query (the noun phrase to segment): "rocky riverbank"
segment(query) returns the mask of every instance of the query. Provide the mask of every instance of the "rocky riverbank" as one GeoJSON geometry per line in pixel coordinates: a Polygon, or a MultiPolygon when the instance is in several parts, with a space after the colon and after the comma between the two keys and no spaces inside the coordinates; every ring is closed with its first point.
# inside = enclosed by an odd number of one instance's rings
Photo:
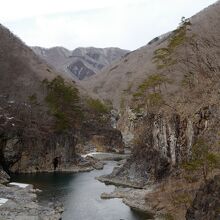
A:
{"type": "MultiPolygon", "coordinates": [[[[24,172],[20,171],[19,173],[39,173],[44,172],[42,173],[61,172],[69,172],[73,173],[84,172],[88,172],[93,170],[96,169],[98,170],[103,169],[105,163],[102,161],[91,156],[88,156],[84,157],[78,156],[77,160],[74,164],[73,162],[62,164],[58,164],[56,168],[55,169],[51,169],[51,167],[43,169],[37,169],[39,170],[33,169],[25,170],[24,172]]],[[[0,179],[1,178],[7,179],[5,175],[7,175],[4,171],[4,176],[3,174],[2,176],[0,172],[0,179]]]]}
{"type": "Polygon", "coordinates": [[[0,185],[0,197],[4,203],[0,205],[0,219],[3,220],[34,220],[38,219],[47,220],[57,220],[61,219],[61,215],[63,211],[62,205],[58,203],[54,204],[52,203],[47,206],[41,206],[38,204],[36,192],[32,185],[28,185],[28,186],[24,188],[17,186],[10,186],[0,185]]]}
{"type": "Polygon", "coordinates": [[[127,168],[127,164],[129,164],[129,156],[128,154],[126,159],[122,157],[120,161],[118,161],[118,166],[113,169],[112,173],[98,177],[96,179],[108,185],[114,185],[119,186],[132,188],[137,189],[143,189],[149,182],[145,179],[147,178],[143,178],[132,170],[129,171],[127,168]]]}
{"type": "Polygon", "coordinates": [[[101,196],[102,199],[109,199],[118,198],[122,198],[123,203],[127,205],[132,209],[141,212],[146,213],[147,216],[154,216],[154,212],[152,208],[146,201],[145,199],[145,195],[153,191],[153,188],[149,187],[148,189],[139,189],[129,188],[117,187],[113,192],[109,193],[102,193],[101,196]]]}
{"type": "Polygon", "coordinates": [[[101,182],[105,183],[107,185],[115,185],[116,187],[114,191],[109,193],[103,192],[100,197],[103,199],[108,199],[121,198],[124,204],[128,206],[132,209],[139,212],[145,213],[146,217],[146,218],[153,219],[156,214],[155,210],[151,206],[151,205],[146,199],[146,195],[153,192],[156,185],[151,185],[145,181],[142,180],[137,178],[131,178],[127,176],[119,176],[117,175],[118,171],[122,168],[127,161],[126,160],[122,160],[118,162],[119,167],[115,167],[112,173],[107,175],[105,175],[95,178],[101,182]]]}
{"type": "MultiPolygon", "coordinates": [[[[202,181],[190,182],[187,179],[179,177],[172,177],[168,178],[164,181],[152,184],[145,185],[142,189],[138,189],[128,185],[126,180],[120,184],[122,186],[115,185],[117,186],[113,192],[107,193],[102,193],[101,196],[102,199],[106,199],[121,198],[124,204],[128,205],[132,209],[146,214],[146,219],[153,219],[157,220],[174,219],[182,220],[189,219],[219,219],[219,196],[220,190],[219,186],[220,180],[220,176],[216,175],[214,179],[210,175],[210,179],[205,185],[202,181]]],[[[108,181],[102,180],[107,184],[113,184],[118,181],[116,177],[114,180],[107,180],[108,181]]]]}
{"type": "Polygon", "coordinates": [[[145,213],[148,218],[152,219],[156,214],[155,210],[153,208],[150,203],[146,200],[146,195],[154,191],[154,186],[152,185],[146,186],[143,188],[139,188],[135,185],[128,183],[127,181],[123,182],[118,180],[108,181],[106,182],[104,179],[100,178],[96,178],[107,184],[113,184],[117,186],[113,192],[107,193],[105,192],[101,194],[101,198],[104,199],[108,199],[121,198],[124,204],[128,206],[132,209],[139,212],[145,213]]]}
{"type": "MultiPolygon", "coordinates": [[[[58,203],[57,204],[51,203],[46,207],[38,204],[36,191],[31,184],[24,188],[17,186],[4,185],[0,184],[0,199],[3,198],[0,201],[0,219],[3,220],[15,219],[22,220],[33,220],[37,219],[48,220],[52,220],[61,219],[61,215],[63,211],[62,205],[58,203]],[[5,203],[1,203],[2,200],[5,203]]],[[[64,166],[58,166],[54,172],[69,172],[73,173],[82,172],[88,172],[95,169],[99,170],[104,168],[105,160],[125,160],[129,156],[123,154],[101,153],[91,153],[78,157],[77,164],[71,164],[64,166]]],[[[10,177],[1,168],[0,173],[0,183],[4,183],[9,182],[10,177]]],[[[49,170],[44,170],[44,172],[52,172],[50,168],[49,170]]]]}
{"type": "Polygon", "coordinates": [[[128,187],[136,189],[140,189],[144,188],[144,186],[143,182],[139,182],[134,180],[131,180],[127,178],[122,178],[124,179],[120,178],[112,177],[112,178],[108,175],[105,175],[95,178],[101,182],[105,183],[107,185],[113,185],[117,186],[128,187]]]}

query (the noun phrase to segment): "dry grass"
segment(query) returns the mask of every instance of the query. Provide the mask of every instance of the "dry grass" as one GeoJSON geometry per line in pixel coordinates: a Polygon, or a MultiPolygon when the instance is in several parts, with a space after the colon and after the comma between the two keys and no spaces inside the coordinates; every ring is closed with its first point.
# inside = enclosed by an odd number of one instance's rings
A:
{"type": "MultiPolygon", "coordinates": [[[[155,191],[151,193],[146,194],[145,200],[151,203],[154,210],[157,212],[161,213],[162,219],[169,220],[167,219],[174,220],[185,220],[185,215],[187,210],[192,203],[197,191],[200,187],[204,183],[201,176],[195,175],[191,175],[189,179],[189,174],[182,172],[181,176],[177,177],[170,177],[166,179],[159,183],[155,191]]],[[[216,170],[208,177],[212,178],[215,174],[219,174],[220,170],[216,170]]]]}

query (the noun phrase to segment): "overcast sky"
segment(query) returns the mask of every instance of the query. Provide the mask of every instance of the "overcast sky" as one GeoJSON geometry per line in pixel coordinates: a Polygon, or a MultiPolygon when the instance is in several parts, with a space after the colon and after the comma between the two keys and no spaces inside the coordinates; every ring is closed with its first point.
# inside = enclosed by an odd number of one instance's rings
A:
{"type": "Polygon", "coordinates": [[[118,47],[133,50],[144,45],[153,38],[169,31],[177,27],[180,21],[182,16],[189,17],[216,1],[217,0],[123,0],[34,0],[0,0],[0,23],[6,26],[18,36],[27,44],[31,46],[41,46],[46,47],[63,46],[69,49],[73,49],[80,46],[85,47],[89,46],[102,47],[118,47]]]}

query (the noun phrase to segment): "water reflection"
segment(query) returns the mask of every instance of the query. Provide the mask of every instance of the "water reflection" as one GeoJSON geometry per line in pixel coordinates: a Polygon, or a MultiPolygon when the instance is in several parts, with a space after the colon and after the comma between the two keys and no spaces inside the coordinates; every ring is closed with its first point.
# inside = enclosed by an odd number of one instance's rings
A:
{"type": "Polygon", "coordinates": [[[120,199],[104,200],[100,199],[101,192],[110,192],[114,190],[114,186],[107,186],[94,179],[96,178],[94,177],[109,173],[110,173],[115,165],[115,162],[108,162],[104,169],[100,171],[95,170],[91,172],[85,173],[79,173],[75,174],[69,173],[57,173],[59,172],[51,173],[31,174],[19,175],[13,177],[12,181],[23,182],[32,184],[36,187],[44,191],[39,194],[39,203],[44,204],[53,201],[53,200],[62,202],[64,205],[65,211],[63,214],[63,219],[66,220],[118,220],[122,219],[127,220],[142,220],[146,218],[130,210],[130,208],[123,204],[120,199]]]}

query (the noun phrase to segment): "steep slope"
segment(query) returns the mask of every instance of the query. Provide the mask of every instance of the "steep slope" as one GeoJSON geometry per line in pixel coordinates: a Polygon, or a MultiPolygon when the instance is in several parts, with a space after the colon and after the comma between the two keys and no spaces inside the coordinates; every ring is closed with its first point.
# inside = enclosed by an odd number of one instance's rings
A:
{"type": "Polygon", "coordinates": [[[1,77],[0,84],[0,90],[1,96],[8,96],[13,99],[23,99],[23,100],[33,93],[33,91],[39,91],[39,82],[45,78],[49,78],[50,79],[57,75],[55,72],[44,63],[40,61],[34,53],[27,47],[7,29],[0,25],[0,47],[1,50],[0,57],[1,72],[0,77],[1,77]]]}
{"type": "Polygon", "coordinates": [[[120,58],[124,55],[130,51],[114,48],[96,48],[92,47],[84,48],[78,48],[72,51],[66,49],[61,47],[56,47],[47,49],[39,47],[32,47],[33,51],[44,60],[49,64],[59,71],[64,72],[74,79],[77,80],[77,79],[82,80],[98,73],[100,70],[109,65],[114,61],[120,58]]]}
{"type": "Polygon", "coordinates": [[[105,182],[133,186],[140,188],[152,183],[158,183],[152,191],[147,193],[144,200],[138,202],[138,196],[130,195],[125,203],[138,210],[140,204],[151,213],[165,216],[161,219],[185,219],[185,211],[190,205],[195,193],[202,181],[206,182],[215,174],[219,174],[219,157],[220,149],[219,145],[220,107],[219,95],[220,77],[220,25],[220,1],[217,2],[189,19],[183,19],[178,28],[172,32],[158,38],[146,46],[131,53],[107,69],[102,73],[91,78],[89,83],[85,81],[84,86],[99,95],[105,100],[111,100],[115,108],[119,110],[120,116],[117,126],[124,134],[125,139],[130,139],[133,149],[132,157],[122,166],[114,170],[111,175],[99,178],[105,182]]]}
{"type": "MultiPolygon", "coordinates": [[[[125,55],[122,59],[117,61],[97,75],[91,77],[88,81],[84,80],[81,84],[91,92],[97,93],[98,95],[104,99],[108,99],[112,100],[115,107],[119,109],[121,104],[126,100],[132,98],[132,95],[136,90],[140,83],[150,75],[157,72],[157,66],[155,62],[153,62],[153,58],[157,49],[166,47],[170,38],[173,36],[173,31],[159,37],[157,37],[147,44],[147,45],[140,48],[125,55]]],[[[190,27],[191,33],[196,35],[198,38],[212,40],[215,45],[214,49],[217,53],[219,38],[219,2],[207,8],[201,12],[191,18],[190,21],[192,24],[190,27]]],[[[172,77],[175,79],[179,77],[178,74],[183,74],[182,72],[177,74],[172,72],[172,77]]],[[[209,52],[210,48],[206,45],[203,52],[209,52]]],[[[186,52],[182,49],[182,54],[186,52]]],[[[174,65],[173,68],[174,70],[176,65],[174,65]]]]}
{"type": "Polygon", "coordinates": [[[20,40],[10,32],[7,28],[0,26],[0,169],[10,172],[28,172],[51,171],[59,165],[60,170],[66,169],[70,169],[78,163],[79,156],[76,154],[78,140],[83,144],[96,137],[96,143],[92,143],[94,148],[99,142],[98,138],[102,140],[102,147],[112,151],[115,146],[123,147],[120,132],[114,129],[110,126],[109,111],[103,107],[102,103],[97,100],[93,100],[88,97],[82,97],[73,81],[64,74],[63,78],[54,70],[45,63],[29,48],[20,40]],[[115,140],[110,136],[116,136],[115,140]]]}
{"type": "MultiPolygon", "coordinates": [[[[85,81],[85,88],[89,88],[105,99],[111,100],[116,108],[121,111],[122,116],[117,125],[123,130],[129,130],[134,133],[137,131],[140,137],[141,131],[137,129],[141,126],[145,133],[148,131],[149,138],[143,137],[145,141],[153,141],[149,145],[154,146],[157,150],[162,150],[166,157],[168,156],[174,164],[178,161],[187,160],[187,152],[183,153],[180,149],[174,149],[177,147],[188,152],[190,155],[190,150],[198,135],[203,132],[200,130],[195,130],[197,126],[201,126],[206,129],[208,119],[213,120],[210,115],[216,113],[213,117],[218,117],[218,91],[220,72],[219,46],[220,38],[220,0],[215,4],[210,6],[188,20],[184,20],[180,26],[174,31],[166,35],[161,37],[151,44],[132,52],[109,68],[106,71],[91,78],[89,84],[85,81]],[[183,138],[185,140],[180,140],[184,146],[180,147],[178,141],[179,138],[183,138]],[[184,135],[186,137],[180,137],[180,135],[184,135]],[[179,129],[185,129],[181,132],[179,129]]],[[[211,127],[220,121],[219,120],[209,122],[211,127]]]]}
{"type": "MultiPolygon", "coordinates": [[[[55,148],[56,142],[54,138],[55,132],[53,128],[55,120],[54,116],[49,113],[49,107],[45,100],[47,93],[46,89],[41,82],[45,79],[51,81],[59,75],[55,71],[37,57],[30,48],[29,48],[20,40],[10,32],[7,28],[0,26],[0,113],[0,164],[6,171],[17,172],[21,172],[50,169],[52,168],[51,162],[56,155],[56,151],[62,154],[66,151],[60,147],[55,148]],[[48,153],[43,155],[42,152],[48,153]]],[[[64,143],[74,144],[75,138],[70,138],[71,135],[65,135],[61,133],[57,138],[57,142],[64,143]]],[[[69,146],[65,150],[72,152],[68,155],[74,156],[73,148],[69,146]]],[[[65,160],[68,159],[64,155],[65,160]]]]}
{"type": "Polygon", "coordinates": [[[220,176],[216,176],[211,180],[204,186],[200,188],[196,195],[195,199],[192,204],[192,206],[188,211],[187,209],[186,219],[188,220],[199,219],[203,220],[212,219],[219,219],[220,215],[219,211],[220,203],[220,176]]]}

